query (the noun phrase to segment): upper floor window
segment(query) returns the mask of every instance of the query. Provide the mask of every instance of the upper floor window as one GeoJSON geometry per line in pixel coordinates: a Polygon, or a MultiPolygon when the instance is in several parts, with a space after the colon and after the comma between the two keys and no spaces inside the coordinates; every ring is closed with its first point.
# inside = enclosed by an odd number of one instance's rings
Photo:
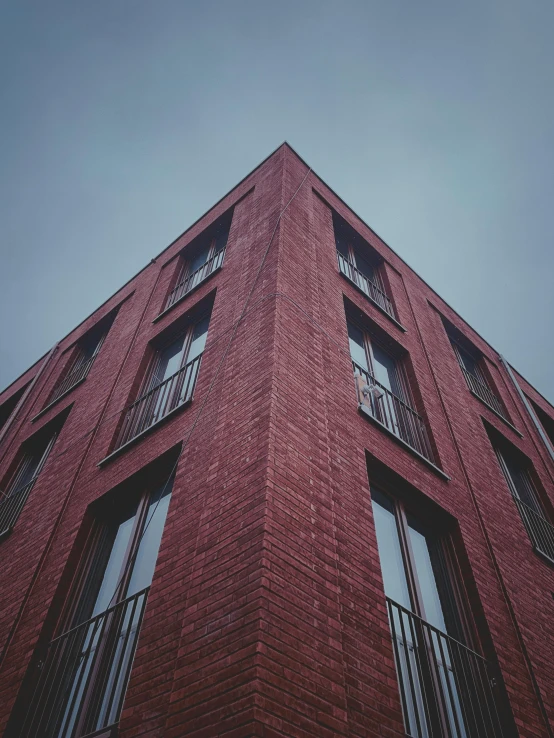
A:
{"type": "Polygon", "coordinates": [[[449,339],[467,384],[470,391],[487,405],[491,409],[505,420],[509,422],[508,416],[503,404],[493,390],[485,368],[483,357],[460,336],[454,327],[445,324],[449,339]]]}
{"type": "Polygon", "coordinates": [[[99,513],[89,537],[89,545],[84,554],[74,587],[64,606],[58,634],[48,645],[41,659],[42,665],[30,702],[26,701],[24,725],[18,727],[18,736],[50,738],[70,738],[94,734],[103,729],[110,735],[109,727],[117,723],[121,711],[162,536],[171,494],[172,478],[157,488],[124,496],[124,500],[113,500],[104,513],[99,513]]]}
{"type": "Polygon", "coordinates": [[[22,510],[34,484],[40,474],[53,447],[60,428],[59,424],[54,430],[50,429],[41,432],[24,445],[14,472],[8,479],[5,489],[0,491],[0,537],[10,534],[22,510]]]}
{"type": "Polygon", "coordinates": [[[554,563],[554,527],[543,505],[532,475],[530,463],[520,456],[512,451],[506,446],[501,448],[497,445],[495,451],[501,468],[509,489],[515,502],[534,548],[538,552],[554,563]]]}
{"type": "Polygon", "coordinates": [[[388,315],[396,320],[395,314],[392,303],[386,292],[385,285],[382,278],[382,260],[374,253],[369,245],[349,226],[338,216],[334,214],[333,219],[338,262],[340,272],[352,282],[381,309],[385,311],[388,315]]]}
{"type": "Polygon", "coordinates": [[[186,328],[170,338],[154,349],[138,398],[127,410],[116,446],[120,447],[153,425],[178,407],[191,400],[194,390],[206,341],[210,318],[209,314],[205,314],[189,323],[186,328]]]}
{"type": "Polygon", "coordinates": [[[361,407],[380,423],[424,457],[433,463],[433,454],[424,420],[415,409],[406,373],[401,359],[386,350],[368,331],[349,319],[347,323],[350,349],[355,374],[357,378],[358,397],[361,407]]]}
{"type": "Polygon", "coordinates": [[[86,378],[99,352],[115,318],[115,312],[113,312],[90,330],[78,341],[73,351],[66,368],[47,400],[46,406],[50,405],[72,389],[86,378]]]}
{"type": "Polygon", "coordinates": [[[0,431],[10,418],[23,395],[29,386],[30,382],[28,382],[0,405],[0,431]]]}
{"type": "Polygon", "coordinates": [[[491,684],[491,666],[471,645],[472,633],[468,631],[466,614],[460,604],[464,601],[448,540],[418,517],[401,502],[372,487],[371,493],[376,532],[406,732],[412,738],[429,738],[433,736],[449,736],[453,738],[500,738],[505,735],[498,707],[500,701],[491,684]]]}
{"type": "Polygon", "coordinates": [[[535,413],[539,421],[554,450],[554,419],[543,410],[539,405],[529,398],[528,397],[528,402],[530,402],[535,413]]]}
{"type": "Polygon", "coordinates": [[[167,309],[188,294],[209,276],[222,266],[224,260],[227,241],[233,213],[226,215],[187,246],[179,260],[179,268],[175,287],[169,293],[164,309],[167,309]]]}

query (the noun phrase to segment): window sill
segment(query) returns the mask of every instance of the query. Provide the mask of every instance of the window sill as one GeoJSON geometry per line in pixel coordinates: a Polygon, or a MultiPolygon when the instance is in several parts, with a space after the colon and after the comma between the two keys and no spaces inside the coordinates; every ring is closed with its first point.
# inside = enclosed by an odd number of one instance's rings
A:
{"type": "Polygon", "coordinates": [[[164,318],[166,314],[170,312],[177,306],[181,304],[191,295],[207,282],[210,278],[216,274],[222,269],[223,265],[221,265],[208,274],[205,278],[171,305],[160,312],[151,322],[155,324],[164,318]]]}
{"type": "Polygon", "coordinates": [[[128,448],[137,443],[145,436],[152,432],[169,419],[189,406],[192,402],[193,398],[191,398],[179,405],[154,423],[121,446],[117,448],[97,463],[97,467],[103,467],[111,461],[126,451],[128,448]]]}
{"type": "Polygon", "coordinates": [[[400,330],[405,333],[407,332],[407,329],[401,324],[392,316],[381,306],[361,289],[357,284],[341,271],[339,270],[340,275],[347,283],[351,285],[362,295],[400,330]]]}
{"type": "Polygon", "coordinates": [[[475,392],[473,390],[469,389],[471,395],[472,395],[482,403],[486,407],[497,417],[521,438],[524,438],[523,434],[519,431],[502,415],[497,411],[483,399],[475,392]]]}
{"type": "Polygon", "coordinates": [[[46,406],[36,415],[30,420],[33,424],[46,414],[51,408],[55,406],[60,402],[76,388],[86,381],[86,376],[76,382],[61,395],[46,406]]]}
{"type": "Polygon", "coordinates": [[[405,441],[394,433],[376,418],[371,413],[367,407],[360,403],[358,406],[360,412],[372,422],[385,432],[388,436],[399,444],[413,455],[420,460],[432,471],[445,481],[450,481],[451,478],[441,469],[411,446],[405,441]]]}
{"type": "Polygon", "coordinates": [[[118,732],[118,724],[113,725],[90,733],[88,733],[80,738],[117,738],[118,732]]]}

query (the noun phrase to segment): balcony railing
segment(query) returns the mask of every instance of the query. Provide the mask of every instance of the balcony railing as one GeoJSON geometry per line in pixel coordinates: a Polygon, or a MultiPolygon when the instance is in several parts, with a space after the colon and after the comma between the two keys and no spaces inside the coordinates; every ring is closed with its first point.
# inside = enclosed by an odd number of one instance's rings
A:
{"type": "Polygon", "coordinates": [[[391,432],[428,460],[434,464],[434,457],[424,420],[415,410],[380,383],[365,369],[353,362],[353,366],[357,384],[359,402],[369,411],[371,415],[391,432]]]}
{"type": "Polygon", "coordinates": [[[538,552],[545,556],[554,563],[554,527],[549,521],[519,499],[514,496],[515,501],[522,519],[534,548],[538,552]]]}
{"type": "Polygon", "coordinates": [[[361,271],[339,252],[337,251],[338,262],[340,271],[374,302],[383,310],[395,320],[396,318],[391,300],[374,282],[364,275],[361,271]]]}
{"type": "Polygon", "coordinates": [[[496,675],[490,664],[480,655],[395,602],[386,598],[406,733],[414,738],[505,738],[504,715],[496,688],[496,675]]]}
{"type": "Polygon", "coordinates": [[[48,645],[40,666],[40,673],[20,734],[21,738],[76,738],[97,732],[116,723],[119,718],[133,661],[149,589],[146,588],[58,637],[48,645]]]}
{"type": "Polygon", "coordinates": [[[84,362],[75,365],[55,388],[48,400],[47,405],[50,405],[71,389],[75,385],[85,379],[96,357],[96,353],[95,355],[84,362]]]}
{"type": "Polygon", "coordinates": [[[147,392],[130,406],[126,413],[116,447],[119,448],[160,420],[175,408],[191,399],[194,389],[199,370],[202,353],[174,374],[147,392]]]}
{"type": "Polygon", "coordinates": [[[164,309],[166,310],[183,297],[198,285],[212,273],[222,265],[225,254],[225,247],[217,252],[200,267],[189,275],[183,280],[170,292],[164,309]]]}
{"type": "Polygon", "coordinates": [[[36,479],[36,477],[25,485],[15,491],[6,493],[0,493],[0,536],[4,536],[10,532],[15,524],[24,506],[36,479]]]}
{"type": "Polygon", "coordinates": [[[500,401],[487,385],[465,369],[465,367],[461,366],[462,371],[465,377],[467,383],[470,390],[499,415],[506,420],[508,420],[505,409],[500,401]]]}

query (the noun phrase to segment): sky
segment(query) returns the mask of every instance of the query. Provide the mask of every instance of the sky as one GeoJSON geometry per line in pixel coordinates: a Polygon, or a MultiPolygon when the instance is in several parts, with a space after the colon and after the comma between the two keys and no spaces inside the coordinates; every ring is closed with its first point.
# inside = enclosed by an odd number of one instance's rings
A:
{"type": "Polygon", "coordinates": [[[89,2],[50,0],[0,0],[0,389],[10,383],[188,227],[284,140],[424,279],[553,403],[554,399],[554,296],[551,216],[554,202],[554,3],[550,0],[468,0],[458,3],[435,0],[302,0],[273,2],[242,0],[96,0],[89,2]]]}

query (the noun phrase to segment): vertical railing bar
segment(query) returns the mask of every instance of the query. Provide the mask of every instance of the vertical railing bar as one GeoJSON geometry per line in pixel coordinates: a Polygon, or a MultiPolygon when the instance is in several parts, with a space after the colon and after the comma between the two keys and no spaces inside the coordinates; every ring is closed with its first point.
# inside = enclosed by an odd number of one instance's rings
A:
{"type": "MultiPolygon", "coordinates": [[[[410,661],[410,655],[408,641],[406,637],[403,611],[399,609],[399,619],[403,642],[406,654],[406,661],[412,701],[414,708],[414,713],[418,730],[418,735],[421,735],[422,731],[418,705],[417,704],[417,692],[412,672],[412,667],[410,661]]],[[[417,651],[417,641],[412,630],[412,621],[408,617],[408,622],[410,626],[410,631],[413,639],[414,657],[417,669],[418,664],[417,651]]],[[[424,712],[426,709],[426,701],[422,684],[421,675],[419,675],[420,679],[419,684],[424,712]]]]}
{"type": "Polygon", "coordinates": [[[409,719],[408,706],[406,698],[404,682],[401,670],[401,661],[399,651],[398,637],[396,632],[396,628],[394,620],[394,614],[391,601],[387,599],[387,607],[389,612],[389,616],[395,661],[403,712],[405,719],[408,723],[407,728],[407,732],[411,732],[411,728],[409,719]]]}
{"type": "Polygon", "coordinates": [[[122,647],[118,665],[112,681],[112,689],[110,698],[106,707],[106,717],[110,716],[113,705],[113,702],[116,695],[117,688],[121,671],[123,666],[128,644],[132,629],[134,617],[138,604],[138,598],[134,598],[132,602],[131,614],[129,620],[126,633],[122,647]]]}

